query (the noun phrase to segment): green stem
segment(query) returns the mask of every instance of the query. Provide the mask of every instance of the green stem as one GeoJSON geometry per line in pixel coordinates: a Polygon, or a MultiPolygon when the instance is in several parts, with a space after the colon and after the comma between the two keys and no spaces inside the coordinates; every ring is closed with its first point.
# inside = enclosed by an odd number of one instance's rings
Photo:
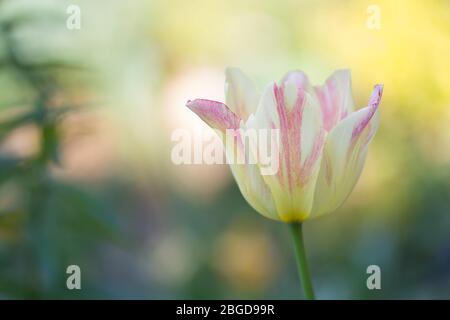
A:
{"type": "Polygon", "coordinates": [[[296,258],[298,271],[300,280],[306,299],[311,300],[315,299],[311,277],[309,271],[305,250],[304,245],[302,227],[302,223],[291,223],[289,224],[291,232],[293,238],[296,258]]]}

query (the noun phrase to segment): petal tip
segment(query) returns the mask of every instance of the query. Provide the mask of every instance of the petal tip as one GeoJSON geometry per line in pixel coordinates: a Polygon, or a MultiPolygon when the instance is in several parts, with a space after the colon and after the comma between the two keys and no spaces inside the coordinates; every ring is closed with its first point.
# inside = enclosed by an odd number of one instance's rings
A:
{"type": "Polygon", "coordinates": [[[338,69],[334,72],[336,73],[339,73],[351,75],[351,69],[349,68],[340,68],[342,69],[338,69]]]}
{"type": "Polygon", "coordinates": [[[193,109],[194,101],[196,100],[192,100],[188,99],[185,105],[185,106],[192,110],[193,109]]]}
{"type": "Polygon", "coordinates": [[[227,79],[233,76],[234,75],[239,74],[239,75],[243,74],[242,70],[240,68],[234,67],[226,67],[225,70],[225,74],[227,79]]]}
{"type": "Polygon", "coordinates": [[[378,107],[379,103],[380,103],[383,92],[384,86],[383,84],[376,84],[374,87],[372,95],[369,102],[369,106],[378,107]]]}
{"type": "Polygon", "coordinates": [[[196,99],[192,100],[188,99],[185,105],[185,106],[194,111],[194,109],[196,109],[200,107],[206,103],[209,102],[214,102],[204,99],[196,99]]]}

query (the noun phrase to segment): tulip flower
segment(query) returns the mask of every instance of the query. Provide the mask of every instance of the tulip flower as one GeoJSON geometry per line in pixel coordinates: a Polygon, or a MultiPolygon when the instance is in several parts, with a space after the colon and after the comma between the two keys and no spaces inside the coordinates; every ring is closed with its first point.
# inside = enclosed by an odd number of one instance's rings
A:
{"type": "Polygon", "coordinates": [[[260,95],[249,79],[238,69],[231,68],[226,70],[225,103],[202,99],[188,101],[187,106],[211,127],[222,132],[228,129],[279,129],[280,135],[276,145],[279,159],[279,167],[275,175],[263,175],[259,164],[231,164],[231,170],[242,194],[247,201],[257,212],[271,219],[280,220],[289,224],[293,234],[300,277],[307,298],[315,298],[306,261],[306,257],[303,244],[302,222],[335,211],[348,197],[358,180],[363,168],[369,145],[378,127],[379,121],[379,113],[378,109],[383,89],[383,85],[375,85],[367,106],[355,111],[352,95],[350,70],[337,70],[321,85],[312,85],[305,73],[298,71],[289,72],[278,82],[271,82],[260,95]]]}

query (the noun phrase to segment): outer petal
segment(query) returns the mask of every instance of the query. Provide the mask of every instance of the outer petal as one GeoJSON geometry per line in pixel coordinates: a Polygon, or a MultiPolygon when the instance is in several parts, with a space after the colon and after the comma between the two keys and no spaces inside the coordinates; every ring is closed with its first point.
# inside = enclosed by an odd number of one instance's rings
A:
{"type": "Polygon", "coordinates": [[[257,107],[259,99],[259,96],[251,80],[238,68],[227,68],[226,71],[225,91],[226,103],[233,112],[238,115],[241,119],[246,120],[250,114],[254,113],[257,107]]]}
{"type": "Polygon", "coordinates": [[[256,211],[270,219],[279,220],[279,219],[272,196],[271,192],[262,178],[258,166],[254,164],[239,165],[235,164],[230,166],[233,175],[243,196],[246,200],[256,211]]]}
{"type": "Polygon", "coordinates": [[[382,91],[382,85],[376,85],[368,106],[353,113],[343,120],[328,134],[327,139],[323,153],[320,171],[315,192],[312,212],[312,216],[316,216],[331,212],[338,208],[345,200],[353,189],[361,173],[365,160],[369,143],[373,137],[379,125],[379,114],[378,107],[380,102],[382,91]]]}
{"type": "Polygon", "coordinates": [[[228,108],[225,104],[218,102],[210,100],[204,99],[197,99],[192,101],[189,100],[186,105],[189,108],[211,127],[214,129],[217,129],[224,133],[226,129],[238,129],[240,125],[240,118],[228,108]]]}
{"type": "MultiPolygon", "coordinates": [[[[239,164],[235,163],[229,164],[234,177],[242,194],[247,201],[256,211],[265,216],[272,219],[278,220],[280,219],[278,214],[276,208],[270,188],[268,187],[261,174],[260,168],[257,163],[250,163],[246,160],[245,164],[239,164]]],[[[241,123],[244,129],[252,129],[252,123],[254,123],[254,118],[251,114],[246,124],[241,123]]],[[[238,146],[245,143],[244,141],[249,142],[241,134],[239,136],[238,146]]],[[[241,156],[244,151],[238,147],[237,151],[241,156]]],[[[232,153],[233,151],[227,148],[227,152],[232,153]]],[[[248,143],[245,147],[249,148],[248,143]]]]}
{"type": "Polygon", "coordinates": [[[263,177],[272,192],[278,213],[282,221],[303,221],[308,217],[311,209],[315,184],[320,164],[320,157],[324,142],[324,132],[319,108],[314,104],[315,99],[294,81],[288,80],[280,86],[274,83],[267,87],[262,97],[255,118],[257,128],[280,129],[280,141],[278,146],[280,167],[276,175],[263,177]]]}
{"type": "Polygon", "coordinates": [[[351,87],[351,75],[350,70],[338,70],[331,75],[322,86],[315,86],[315,91],[321,107],[324,126],[327,131],[329,131],[341,120],[353,111],[354,102],[353,101],[351,87]]]}
{"type": "Polygon", "coordinates": [[[210,100],[199,99],[187,102],[187,106],[199,116],[203,120],[214,129],[218,130],[222,133],[221,138],[227,138],[225,131],[228,129],[233,129],[235,135],[232,143],[225,143],[227,155],[228,159],[233,159],[232,163],[229,164],[233,175],[243,196],[252,207],[261,214],[272,219],[278,219],[278,217],[270,190],[262,178],[257,164],[251,164],[247,161],[243,164],[236,163],[236,159],[240,157],[245,158],[245,142],[242,137],[240,129],[241,121],[225,104],[210,100]]]}

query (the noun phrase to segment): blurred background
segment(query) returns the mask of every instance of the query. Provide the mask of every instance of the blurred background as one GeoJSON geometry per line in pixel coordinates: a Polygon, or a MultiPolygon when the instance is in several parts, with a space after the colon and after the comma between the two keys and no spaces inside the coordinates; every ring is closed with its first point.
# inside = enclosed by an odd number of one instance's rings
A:
{"type": "Polygon", "coordinates": [[[242,68],[262,89],[267,82],[278,79],[288,70],[303,69],[317,85],[337,68],[351,68],[354,98],[358,107],[366,106],[373,84],[384,83],[381,127],[372,143],[364,171],[353,194],[337,212],[305,224],[306,245],[318,298],[348,299],[413,299],[450,298],[450,2],[446,0],[424,1],[348,1],[276,0],[184,1],[0,0],[0,298],[91,298],[188,299],[248,298],[301,299],[288,227],[260,216],[244,201],[226,165],[174,165],[170,159],[172,130],[206,128],[200,120],[184,107],[186,100],[201,97],[223,101],[224,70],[228,65],[242,68]],[[373,263],[381,267],[382,290],[368,291],[366,268],[373,263]],[[81,267],[81,290],[66,289],[66,267],[75,264],[81,267]]]}

